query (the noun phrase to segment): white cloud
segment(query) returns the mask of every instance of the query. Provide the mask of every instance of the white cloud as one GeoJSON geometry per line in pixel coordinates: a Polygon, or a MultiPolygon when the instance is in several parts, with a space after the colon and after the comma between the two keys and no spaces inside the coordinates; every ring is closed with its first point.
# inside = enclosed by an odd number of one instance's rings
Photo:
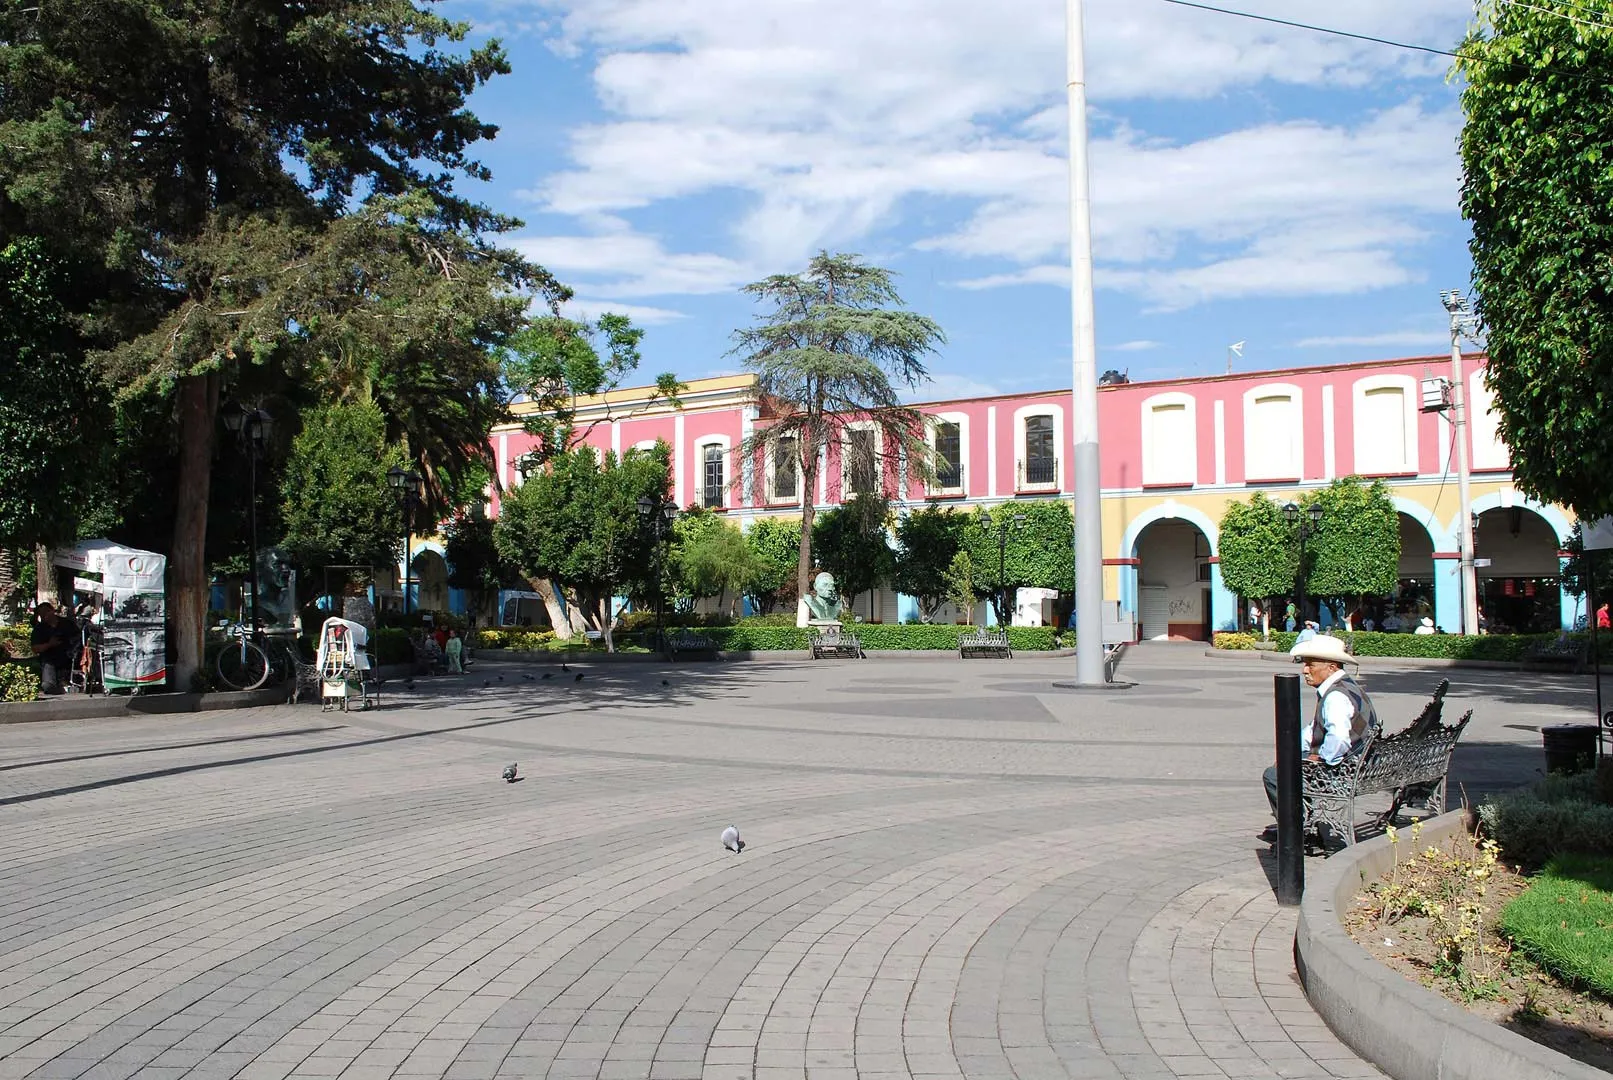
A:
{"type": "Polygon", "coordinates": [[[1448,332],[1434,331],[1424,331],[1408,329],[1371,334],[1311,337],[1296,341],[1296,347],[1303,348],[1360,347],[1373,348],[1410,348],[1414,349],[1448,347],[1450,339],[1448,332]]]}
{"type": "MultiPolygon", "coordinates": [[[[594,59],[594,85],[609,118],[572,130],[568,168],[535,180],[528,193],[549,211],[572,216],[601,235],[528,238],[531,255],[601,296],[642,297],[727,291],[769,269],[798,264],[817,247],[850,247],[901,220],[919,197],[951,208],[919,248],[995,264],[957,284],[972,289],[1067,282],[1063,88],[1064,6],[1060,0],[881,0],[495,0],[495,12],[534,11],[556,20],[560,47],[594,59]],[[698,242],[708,253],[668,253],[658,240],[625,230],[613,215],[712,194],[729,200],[729,218],[698,242]]],[[[1452,213],[1455,197],[1454,111],[1411,104],[1353,123],[1273,122],[1192,140],[1160,141],[1104,119],[1133,99],[1201,99],[1264,83],[1322,88],[1371,86],[1439,72],[1438,58],[1156,3],[1088,0],[1089,85],[1100,112],[1092,155],[1098,284],[1156,296],[1167,307],[1226,297],[1360,292],[1413,279],[1407,254],[1423,240],[1425,216],[1452,213]],[[1304,245],[1328,227],[1342,233],[1307,260],[1304,245]]],[[[1342,7],[1317,0],[1247,0],[1250,10],[1436,45],[1454,43],[1466,28],[1462,6],[1364,0],[1342,7]]]]}
{"type": "Polygon", "coordinates": [[[640,326],[658,325],[676,321],[687,317],[683,312],[665,308],[621,303],[616,301],[581,297],[575,297],[563,305],[563,313],[573,319],[593,320],[606,313],[624,315],[640,326]]]}
{"type": "Polygon", "coordinates": [[[1135,340],[1112,346],[1103,346],[1100,351],[1123,352],[1134,352],[1151,351],[1163,347],[1160,342],[1149,340],[1135,340]]]}
{"type": "Polygon", "coordinates": [[[904,399],[910,402],[926,402],[968,399],[1001,395],[1005,391],[993,384],[962,375],[944,372],[931,372],[930,380],[916,389],[904,394],[904,399]]]}

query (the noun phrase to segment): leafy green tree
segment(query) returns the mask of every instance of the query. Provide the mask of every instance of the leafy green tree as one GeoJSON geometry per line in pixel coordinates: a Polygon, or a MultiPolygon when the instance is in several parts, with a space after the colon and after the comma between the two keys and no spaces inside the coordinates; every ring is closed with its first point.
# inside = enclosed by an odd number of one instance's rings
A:
{"type": "Polygon", "coordinates": [[[969,617],[977,598],[972,560],[968,551],[960,548],[955,554],[946,571],[944,600],[955,608],[964,617],[969,617]]]}
{"type": "Polygon", "coordinates": [[[937,322],[902,308],[889,271],[864,263],[857,255],[818,253],[802,274],[773,276],[744,288],[755,300],[771,305],[754,326],[736,332],[733,352],[756,377],[755,397],[769,419],[736,450],[737,460],[750,461],[788,455],[796,462],[802,494],[802,529],[797,565],[797,593],[806,596],[813,567],[811,548],[816,538],[814,501],[821,452],[842,441],[853,424],[871,423],[877,433],[876,476],[883,476],[887,465],[904,459],[910,476],[929,479],[935,474],[920,412],[901,403],[900,390],[915,388],[929,378],[922,359],[946,339],[937,322]]]}
{"type": "Polygon", "coordinates": [[[553,457],[547,467],[507,494],[494,529],[494,543],[504,559],[533,577],[550,579],[566,592],[567,601],[589,627],[602,631],[608,648],[614,650],[610,601],[616,594],[647,595],[653,591],[654,541],[638,519],[637,500],[646,496],[659,503],[665,500],[669,485],[668,460],[664,446],[648,453],[631,453],[619,460],[609,452],[601,460],[594,448],[583,446],[553,457]]]}
{"type": "Polygon", "coordinates": [[[739,529],[709,510],[684,513],[675,526],[675,537],[670,558],[673,577],[682,596],[694,599],[716,597],[720,607],[726,607],[730,614],[757,574],[759,561],[739,529]]]}
{"type": "Polygon", "coordinates": [[[399,504],[386,476],[389,469],[407,464],[403,450],[386,442],[384,418],[375,404],[318,406],[304,414],[302,429],[292,441],[281,489],[281,511],[285,525],[284,543],[297,564],[312,573],[327,565],[389,565],[396,562],[402,548],[403,523],[399,504]]]}
{"type": "Polygon", "coordinates": [[[787,606],[798,598],[795,591],[797,560],[800,544],[800,521],[771,517],[755,520],[744,536],[754,558],[754,573],[746,591],[755,610],[761,614],[768,614],[781,606],[787,606]]]}
{"type": "Polygon", "coordinates": [[[840,594],[849,608],[858,596],[875,589],[888,581],[894,568],[894,554],[891,550],[885,524],[887,504],[877,496],[859,494],[840,506],[817,516],[813,529],[813,546],[820,567],[833,575],[840,594]]]}
{"type": "Polygon", "coordinates": [[[1590,572],[1594,564],[1595,575],[1594,580],[1597,603],[1613,601],[1613,551],[1598,551],[1588,558],[1584,549],[1583,529],[1580,522],[1576,522],[1564,548],[1569,554],[1562,571],[1562,582],[1564,589],[1576,596],[1586,596],[1590,586],[1590,572]]]}
{"type": "Polygon", "coordinates": [[[1348,607],[1366,597],[1391,595],[1398,585],[1400,550],[1399,517],[1388,488],[1381,480],[1369,484],[1355,477],[1337,479],[1328,486],[1308,494],[1300,505],[1305,509],[1319,505],[1324,514],[1305,546],[1307,591],[1311,597],[1337,607],[1348,607]]]}
{"type": "Polygon", "coordinates": [[[1606,122],[1613,100],[1613,39],[1605,25],[1613,8],[1606,0],[1541,0],[1533,5],[1484,0],[1455,67],[1465,79],[1461,152],[1464,167],[1461,206],[1473,229],[1470,244],[1479,313],[1486,331],[1487,372],[1517,485],[1541,499],[1571,506],[1580,517],[1597,518],[1613,512],[1613,439],[1608,438],[1607,421],[1613,402],[1613,294],[1607,287],[1613,248],[1613,127],[1606,122]]]}
{"type": "MultiPolygon", "coordinates": [[[[577,419],[581,398],[601,399],[619,386],[641,363],[640,345],[645,332],[624,315],[604,312],[595,322],[552,316],[537,318],[511,337],[501,353],[504,376],[509,385],[528,400],[531,411],[522,410],[523,428],[537,439],[535,454],[540,462],[571,449],[599,425],[621,419],[607,398],[584,426],[577,419]]],[[[661,400],[679,406],[679,393],[687,387],[670,372],[656,377],[654,391],[635,406],[638,412],[661,400]]]]}
{"type": "Polygon", "coordinates": [[[0,415],[0,550],[7,553],[0,581],[0,606],[16,591],[15,564],[9,553],[74,540],[80,519],[104,478],[99,471],[112,417],[107,398],[84,365],[83,348],[57,295],[64,276],[41,240],[24,237],[0,248],[0,415]]]}
{"type": "Polygon", "coordinates": [[[1297,580],[1298,556],[1292,529],[1285,519],[1282,507],[1262,493],[1256,492],[1247,503],[1235,502],[1228,506],[1220,522],[1218,547],[1222,579],[1227,588],[1242,597],[1259,601],[1263,610],[1263,633],[1269,635],[1269,620],[1273,600],[1290,594],[1297,580]]]}
{"type": "Polygon", "coordinates": [[[273,367],[344,402],[374,401],[424,476],[435,511],[446,509],[455,476],[488,454],[486,435],[506,404],[494,350],[524,322],[534,289],[553,302],[567,293],[540,269],[487,239],[518,224],[454,193],[456,177],[488,178],[470,147],[496,133],[465,107],[470,93],[509,66],[497,41],[457,54],[469,30],[407,0],[287,5],[258,0],[139,0],[114,8],[89,0],[67,0],[50,8],[9,4],[0,13],[0,235],[39,234],[72,270],[66,304],[100,352],[104,375],[124,393],[171,392],[178,467],[172,541],[167,547],[177,683],[186,686],[200,663],[208,585],[205,546],[219,399],[254,366],[273,367]]]}
{"type": "Polygon", "coordinates": [[[962,547],[969,552],[977,598],[991,600],[999,625],[1009,625],[1012,616],[1009,594],[1021,587],[1072,591],[1074,587],[1074,526],[1069,504],[1060,500],[1034,500],[978,509],[963,532],[962,547]],[[1006,524],[1006,549],[1000,547],[1002,526],[1006,524]],[[1004,570],[999,577],[999,555],[1004,570]]]}
{"type": "Polygon", "coordinates": [[[947,601],[949,572],[959,551],[968,517],[948,507],[931,503],[901,518],[896,527],[896,551],[892,585],[898,592],[915,597],[918,603],[922,622],[931,623],[938,609],[947,601]]]}
{"type": "Polygon", "coordinates": [[[499,553],[494,540],[494,523],[487,517],[479,504],[470,510],[457,513],[443,529],[448,570],[448,585],[467,592],[472,610],[479,617],[485,613],[490,602],[513,576],[499,553]]]}

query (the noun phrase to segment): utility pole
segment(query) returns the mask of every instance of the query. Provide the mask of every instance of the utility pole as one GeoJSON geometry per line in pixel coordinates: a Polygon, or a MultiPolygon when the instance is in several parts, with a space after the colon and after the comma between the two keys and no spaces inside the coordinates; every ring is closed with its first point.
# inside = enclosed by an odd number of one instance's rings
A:
{"type": "Polygon", "coordinates": [[[1462,337],[1473,332],[1475,319],[1467,298],[1458,290],[1449,290],[1441,293],[1442,302],[1450,316],[1451,339],[1452,418],[1457,454],[1458,491],[1460,506],[1458,518],[1460,544],[1461,634],[1474,634],[1478,632],[1476,577],[1474,561],[1474,540],[1470,492],[1470,463],[1462,351],[1462,337]]]}
{"type": "Polygon", "coordinates": [[[1073,351],[1072,418],[1075,515],[1075,567],[1076,683],[1084,688],[1105,685],[1102,632],[1103,571],[1095,326],[1082,0],[1067,0],[1067,83],[1068,99],[1073,351]]]}

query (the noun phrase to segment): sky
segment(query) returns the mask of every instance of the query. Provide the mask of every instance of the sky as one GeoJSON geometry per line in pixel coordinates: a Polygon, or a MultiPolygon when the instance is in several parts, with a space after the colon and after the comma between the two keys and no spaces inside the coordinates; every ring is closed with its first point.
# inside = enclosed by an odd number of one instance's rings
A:
{"type": "MultiPolygon", "coordinates": [[[[853,252],[894,271],[905,305],[938,321],[946,334],[915,401],[1069,387],[1071,379],[1064,0],[449,0],[438,10],[504,42],[514,70],[476,93],[471,107],[502,130],[480,153],[495,179],[464,190],[525,222],[511,242],[576,290],[571,315],[624,312],[646,329],[642,375],[671,371],[686,379],[741,370],[731,335],[763,312],[739,288],[773,273],[799,272],[817,250],[853,252]]],[[[1230,344],[1246,341],[1236,371],[1436,354],[1449,347],[1439,290],[1468,284],[1467,231],[1458,213],[1460,84],[1448,77],[1448,58],[1146,0],[1085,0],[1099,370],[1117,368],[1136,380],[1224,373],[1230,344]]],[[[1460,41],[1473,12],[1465,0],[1222,0],[1222,6],[1448,50],[1460,41]]]]}

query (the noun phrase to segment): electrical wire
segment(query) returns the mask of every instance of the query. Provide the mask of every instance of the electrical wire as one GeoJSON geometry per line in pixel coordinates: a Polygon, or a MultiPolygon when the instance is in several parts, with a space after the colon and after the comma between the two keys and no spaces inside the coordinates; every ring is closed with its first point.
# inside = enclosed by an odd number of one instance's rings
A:
{"type": "Polygon", "coordinates": [[[1390,39],[1347,31],[1210,5],[1189,0],[1163,0],[1165,3],[1263,22],[1335,36],[1385,45],[1397,48],[1460,59],[1464,58],[1463,54],[1448,50],[1397,41],[1390,39]]]}

